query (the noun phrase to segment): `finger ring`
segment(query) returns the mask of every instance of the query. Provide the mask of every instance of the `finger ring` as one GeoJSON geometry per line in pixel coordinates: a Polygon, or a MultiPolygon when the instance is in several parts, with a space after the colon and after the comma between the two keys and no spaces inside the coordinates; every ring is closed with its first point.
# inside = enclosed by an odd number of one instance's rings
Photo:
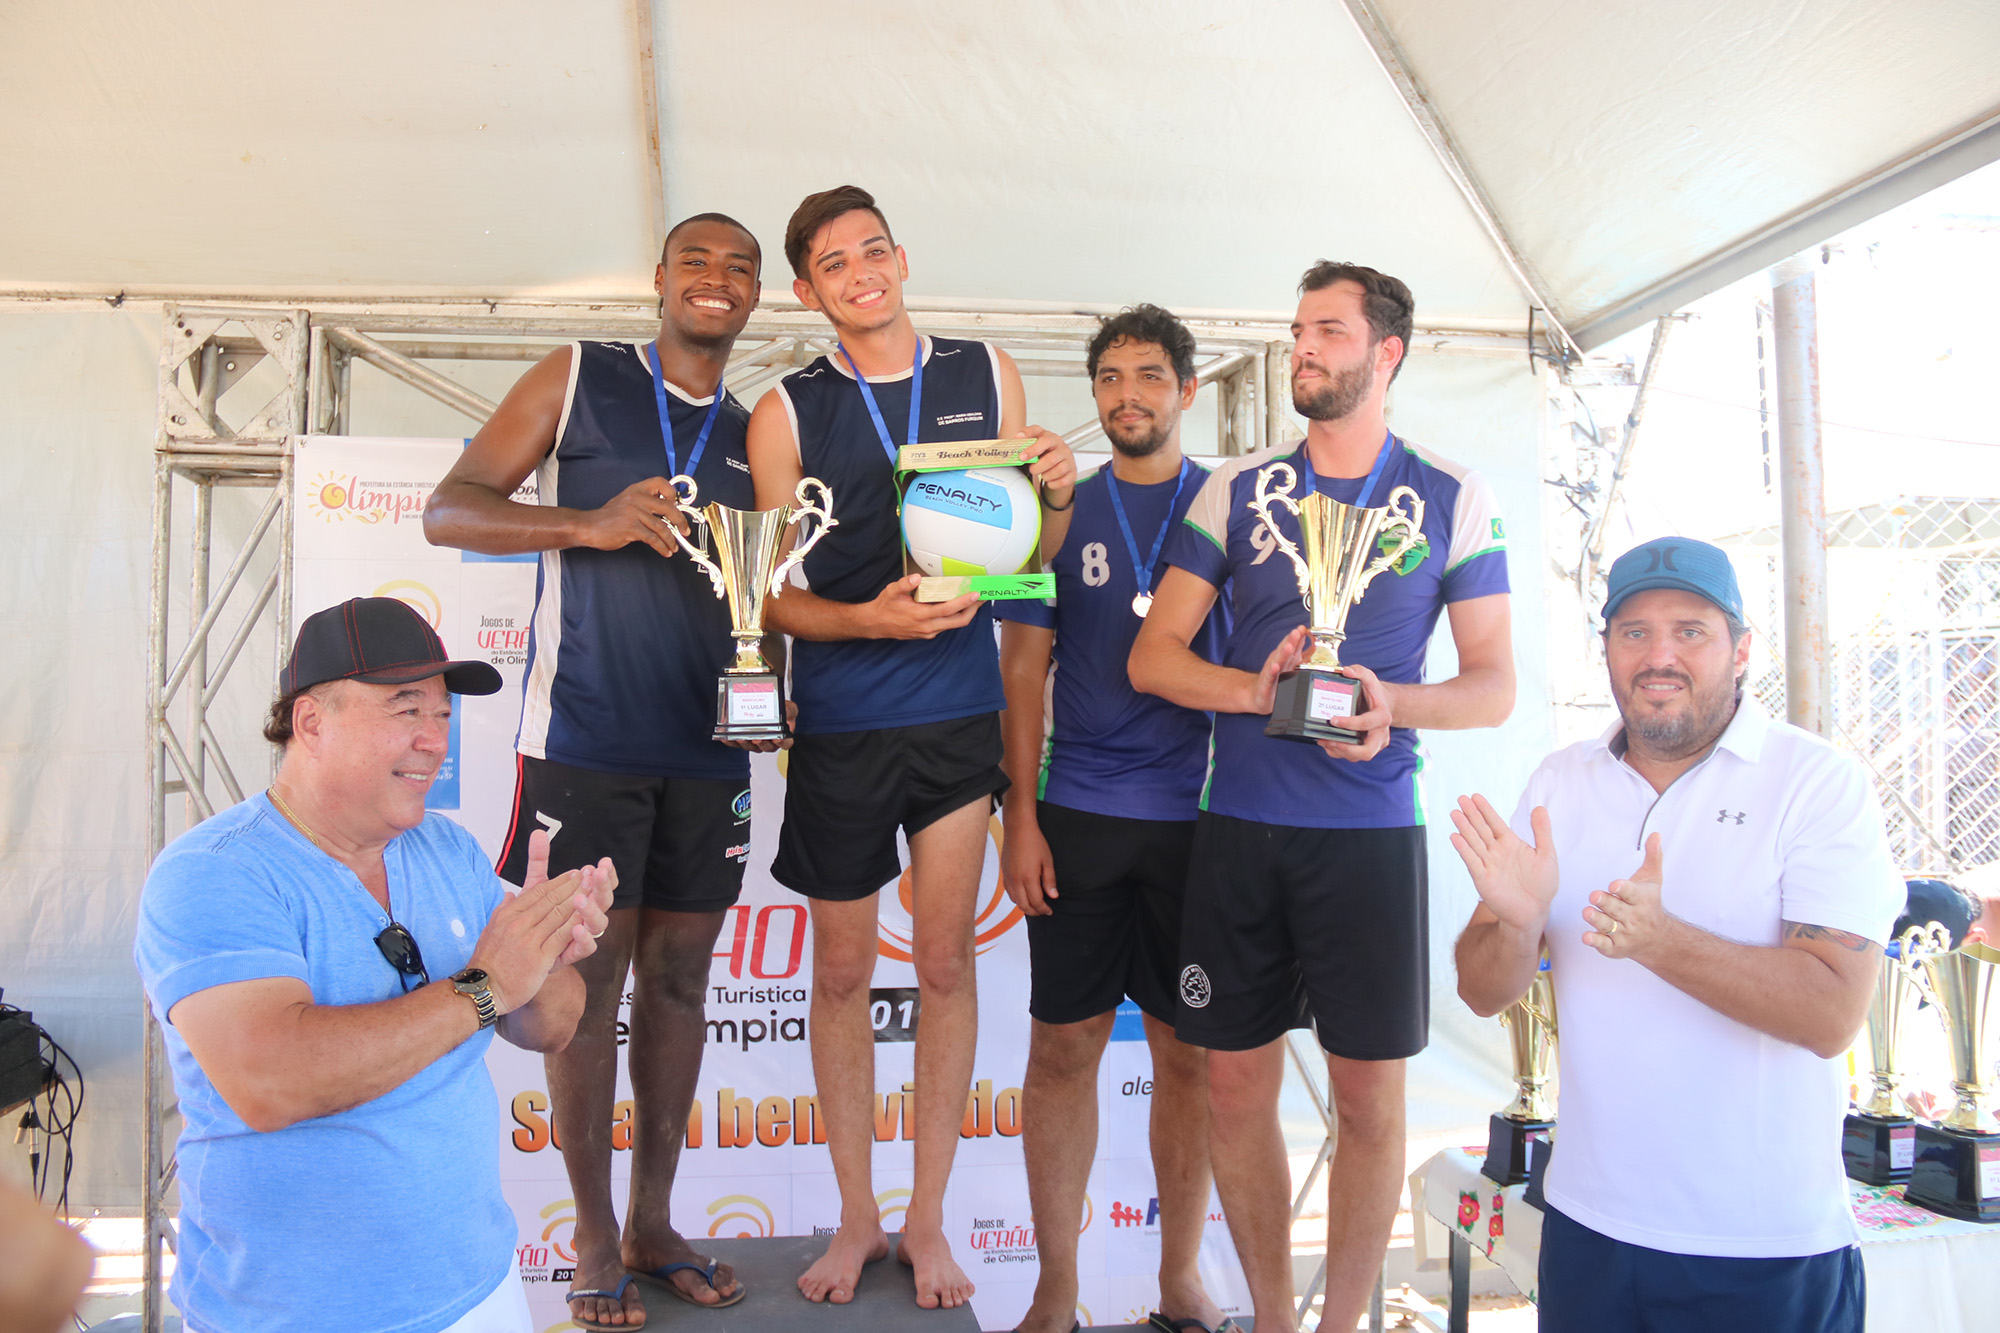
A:
{"type": "Polygon", "coordinates": [[[1617,934],[1618,924],[1619,924],[1615,918],[1610,918],[1606,915],[1606,923],[1602,928],[1602,932],[1608,936],[1617,934]]]}
{"type": "Polygon", "coordinates": [[[590,937],[594,940],[602,937],[605,932],[601,930],[591,934],[590,937]]]}

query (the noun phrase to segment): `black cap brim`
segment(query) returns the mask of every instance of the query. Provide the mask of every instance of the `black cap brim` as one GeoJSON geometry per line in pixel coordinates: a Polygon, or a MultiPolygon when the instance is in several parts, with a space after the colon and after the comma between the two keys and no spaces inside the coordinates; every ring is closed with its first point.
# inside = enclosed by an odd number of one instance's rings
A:
{"type": "Polygon", "coordinates": [[[504,687],[499,671],[486,662],[467,660],[452,661],[419,663],[409,666],[340,677],[366,683],[383,684],[405,684],[442,675],[448,692],[459,695],[480,696],[495,694],[504,687]]]}

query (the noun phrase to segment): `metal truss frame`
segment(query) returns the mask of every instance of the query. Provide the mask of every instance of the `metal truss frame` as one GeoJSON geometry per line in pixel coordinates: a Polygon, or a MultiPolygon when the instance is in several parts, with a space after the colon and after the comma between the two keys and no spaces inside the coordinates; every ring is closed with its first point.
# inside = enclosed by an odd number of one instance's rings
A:
{"type": "MultiPolygon", "coordinates": [[[[482,424],[498,406],[437,367],[484,360],[529,363],[577,338],[648,340],[658,332],[658,314],[645,303],[589,300],[450,301],[396,298],[345,301],[312,299],[290,304],[164,302],[156,435],[148,684],[149,860],[166,845],[169,801],[181,798],[190,825],[243,798],[254,767],[258,786],[276,764],[273,752],[228,755],[208,712],[254,633],[270,634],[276,660],[283,660],[292,619],[291,510],[292,444],[300,434],[347,432],[354,399],[353,365],[359,360],[482,424]],[[213,500],[218,486],[262,491],[266,497],[247,535],[217,578],[213,500]],[[226,418],[219,400],[266,359],[282,373],[281,387],[238,426],[226,418]],[[172,591],[185,579],[187,609],[177,617],[172,591]],[[263,552],[271,567],[260,580],[245,575],[263,552]],[[183,497],[192,521],[177,531],[174,519],[183,497]]],[[[1197,380],[1216,400],[1216,454],[1245,454],[1290,435],[1289,327],[1275,319],[1217,316],[1187,320],[1197,339],[1197,380]]],[[[1083,350],[1100,311],[966,305],[922,310],[913,302],[913,319],[926,334],[987,339],[1010,352],[1025,379],[1084,376],[1083,350]]],[[[148,1007],[143,1015],[143,1329],[159,1333],[163,1320],[162,1258],[175,1240],[167,1200],[175,1178],[171,1133],[177,1113],[157,1022],[148,1007]]],[[[738,341],[725,378],[731,390],[746,398],[833,347],[822,317],[793,305],[760,308],[738,341]]],[[[1420,329],[1411,339],[1411,352],[1468,351],[1517,356],[1530,347],[1525,338],[1477,331],[1420,329]]],[[[1075,447],[1103,446],[1095,416],[1062,432],[1075,447]]]]}
{"type": "MultiPolygon", "coordinates": [[[[237,770],[208,719],[208,710],[252,634],[262,627],[282,644],[290,617],[289,439],[305,427],[310,317],[306,310],[269,306],[184,306],[169,301],[164,308],[154,460],[155,472],[147,677],[149,860],[164,847],[169,799],[183,797],[191,824],[245,795],[237,770]],[[256,520],[217,581],[213,578],[215,489],[221,485],[269,492],[256,520]],[[282,371],[282,386],[240,426],[227,421],[218,405],[222,395],[267,358],[282,371]],[[253,589],[244,574],[267,542],[275,542],[276,561],[253,589]],[[176,637],[172,603],[173,581],[187,578],[186,623],[176,637]],[[186,492],[191,516],[187,533],[175,533],[176,499],[186,492]]],[[[169,1134],[175,1109],[159,1028],[148,1004],[142,1020],[142,1321],[149,1333],[162,1327],[162,1256],[175,1237],[166,1204],[175,1173],[169,1134]]]]}

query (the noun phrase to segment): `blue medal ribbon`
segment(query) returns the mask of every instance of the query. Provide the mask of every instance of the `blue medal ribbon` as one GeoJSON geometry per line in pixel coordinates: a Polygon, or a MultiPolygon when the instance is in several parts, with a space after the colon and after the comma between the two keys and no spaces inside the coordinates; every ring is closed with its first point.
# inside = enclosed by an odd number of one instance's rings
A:
{"type": "MultiPolygon", "coordinates": [[[[668,479],[683,475],[678,463],[674,431],[671,420],[665,377],[655,344],[647,343],[646,353],[653,377],[653,385],[668,467],[668,479]]],[[[693,446],[685,474],[692,480],[701,460],[724,399],[723,382],[719,379],[710,405],[693,446]]]]}
{"type": "MultiPolygon", "coordinates": [[[[1385,435],[1385,439],[1354,503],[1356,507],[1369,508],[1369,500],[1386,466],[1395,442],[1395,438],[1392,432],[1385,435]]],[[[1305,485],[1305,494],[1310,494],[1317,489],[1317,479],[1310,455],[1309,443],[1302,443],[1295,457],[1305,485]]]]}
{"type": "MultiPolygon", "coordinates": [[[[866,408],[893,470],[897,462],[898,451],[890,436],[887,426],[871,387],[843,346],[837,344],[841,355],[851,370],[863,397],[866,408]]],[[[917,443],[920,420],[923,370],[923,340],[919,335],[913,363],[906,444],[913,446],[917,443]]]]}
{"type": "Polygon", "coordinates": [[[1113,512],[1134,564],[1139,599],[1149,596],[1155,566],[1160,556],[1165,539],[1173,521],[1174,511],[1191,467],[1190,462],[1183,457],[1177,479],[1175,490],[1158,533],[1153,542],[1150,554],[1142,564],[1139,548],[1122,502],[1111,466],[1108,462],[1103,473],[1113,512]]]}

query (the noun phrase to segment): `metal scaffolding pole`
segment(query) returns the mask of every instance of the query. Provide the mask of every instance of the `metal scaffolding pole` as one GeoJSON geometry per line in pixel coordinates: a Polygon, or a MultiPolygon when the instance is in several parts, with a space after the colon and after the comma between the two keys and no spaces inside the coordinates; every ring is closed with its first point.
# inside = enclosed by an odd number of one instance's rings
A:
{"type": "Polygon", "coordinates": [[[1775,362],[1778,388],[1779,452],[1787,720],[1824,736],[1832,728],[1830,677],[1824,477],[1821,430],[1814,256],[1790,259],[1771,270],[1775,362]]]}

